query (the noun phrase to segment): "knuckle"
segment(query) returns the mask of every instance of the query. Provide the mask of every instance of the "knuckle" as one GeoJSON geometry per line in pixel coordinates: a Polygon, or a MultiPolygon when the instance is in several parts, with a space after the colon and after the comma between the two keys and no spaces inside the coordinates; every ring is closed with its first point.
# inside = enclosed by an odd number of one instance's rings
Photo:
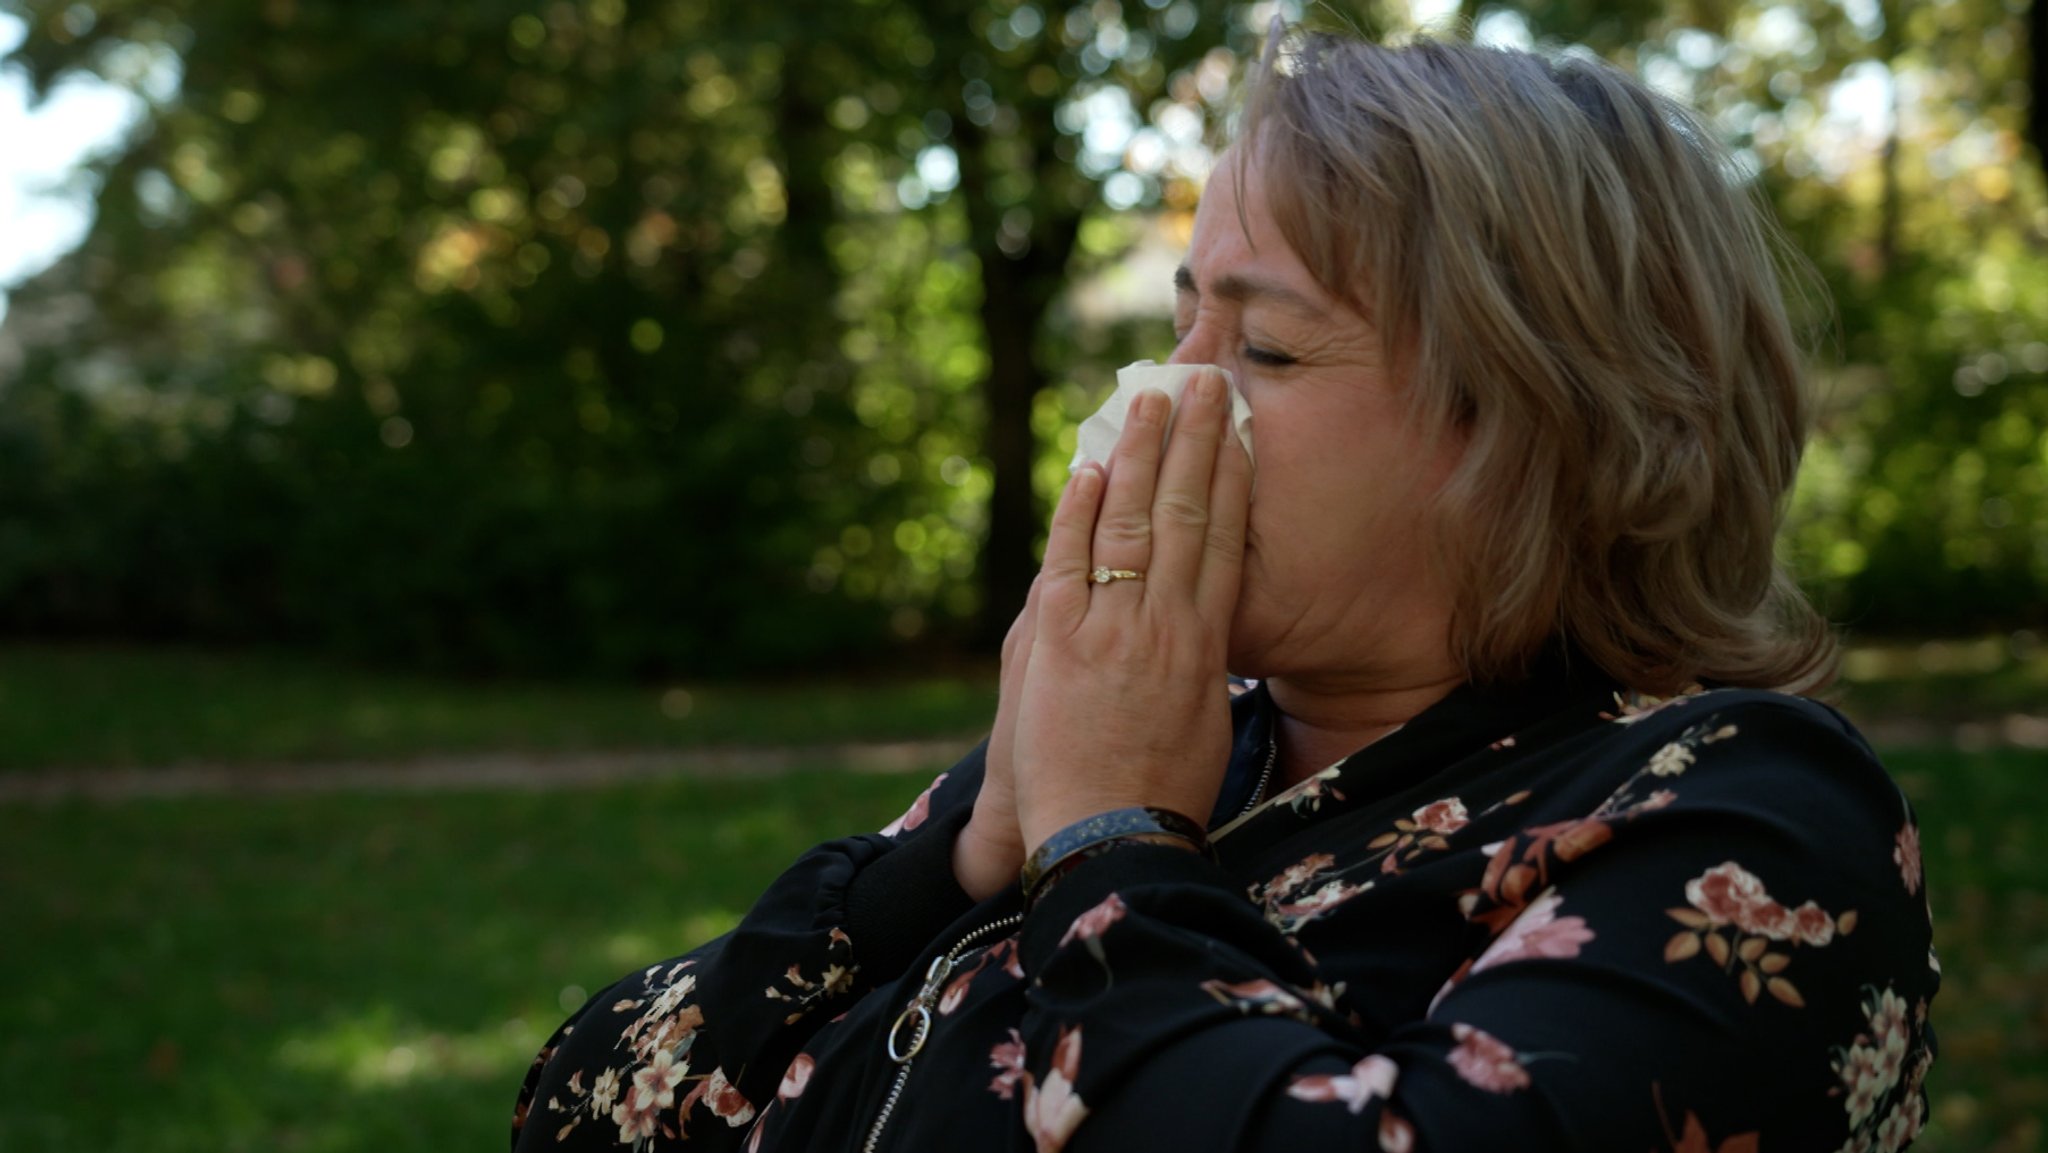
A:
{"type": "Polygon", "coordinates": [[[1168,493],[1161,496],[1155,504],[1154,514],[1165,522],[1182,527],[1205,527],[1209,522],[1208,510],[1205,504],[1184,494],[1168,493]]]}
{"type": "Polygon", "coordinates": [[[1149,540],[1151,533],[1151,521],[1141,516],[1120,515],[1106,518],[1098,524],[1098,532],[1104,540],[1122,543],[1141,543],[1149,540]]]}

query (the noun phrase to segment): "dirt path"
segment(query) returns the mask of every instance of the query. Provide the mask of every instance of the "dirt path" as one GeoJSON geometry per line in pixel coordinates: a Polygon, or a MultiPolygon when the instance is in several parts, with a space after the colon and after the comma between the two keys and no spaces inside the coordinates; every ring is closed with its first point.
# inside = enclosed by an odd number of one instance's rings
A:
{"type": "Polygon", "coordinates": [[[974,744],[972,738],[783,748],[741,748],[557,754],[483,754],[418,758],[404,761],[164,766],[152,768],[77,769],[0,774],[0,805],[50,803],[76,799],[106,801],[195,796],[254,796],[343,792],[544,791],[680,778],[767,777],[806,767],[873,773],[933,772],[955,761],[974,744]]]}
{"type": "MultiPolygon", "coordinates": [[[[105,802],[191,796],[252,796],[354,792],[394,793],[475,790],[549,791],[678,778],[769,777],[800,768],[828,768],[871,773],[934,771],[953,762],[973,745],[974,737],[887,743],[856,743],[803,747],[755,747],[585,753],[491,753],[370,762],[203,764],[129,768],[53,770],[0,774],[0,805],[50,803],[76,799],[105,802]]],[[[1997,747],[2048,748],[2048,716],[2013,715],[1993,720],[1947,723],[1904,718],[1865,721],[1861,730],[1877,747],[1947,747],[1973,751],[1997,747]]]]}

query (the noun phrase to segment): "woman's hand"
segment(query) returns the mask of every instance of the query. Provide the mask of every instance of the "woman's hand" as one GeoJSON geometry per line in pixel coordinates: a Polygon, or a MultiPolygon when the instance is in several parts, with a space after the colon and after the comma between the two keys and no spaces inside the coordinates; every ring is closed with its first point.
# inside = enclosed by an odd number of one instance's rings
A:
{"type": "Polygon", "coordinates": [[[1134,404],[1107,478],[1092,468],[1075,474],[1055,514],[1030,616],[1035,616],[1015,719],[1014,800],[1022,847],[1028,851],[1070,823],[1111,809],[1150,804],[1206,822],[1221,786],[1232,740],[1224,666],[1241,573],[1252,478],[1250,461],[1228,426],[1229,402],[1221,374],[1210,370],[1191,384],[1161,464],[1162,432],[1172,408],[1164,394],[1143,394],[1134,404]],[[1144,579],[1092,584],[1088,575],[1096,566],[1143,571],[1144,579]]]}
{"type": "Polygon", "coordinates": [[[957,882],[977,902],[1000,891],[1016,879],[1026,857],[1017,816],[1013,778],[1013,761],[1018,704],[1033,641],[1041,580],[1034,580],[1025,606],[1006,635],[1002,650],[999,699],[993,730],[986,753],[984,779],[969,820],[954,844],[953,868],[957,882]]]}

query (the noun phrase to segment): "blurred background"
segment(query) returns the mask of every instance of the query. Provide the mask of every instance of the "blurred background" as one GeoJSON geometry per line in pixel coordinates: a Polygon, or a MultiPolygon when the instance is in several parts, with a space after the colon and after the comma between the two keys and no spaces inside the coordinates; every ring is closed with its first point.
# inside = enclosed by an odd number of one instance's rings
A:
{"type": "Polygon", "coordinates": [[[1920,809],[1946,974],[1928,1150],[2048,1149],[2048,881],[2039,786],[2048,770],[2048,111],[2034,93],[2048,48],[2042,0],[1373,0],[1315,5],[1184,0],[466,0],[0,0],[0,924],[0,1150],[436,1150],[499,1142],[524,1065],[554,1023],[615,974],[718,934],[803,846],[890,820],[993,714],[993,647],[1021,600],[1076,426],[1126,361],[1170,352],[1171,280],[1236,80],[1274,14],[1398,37],[1462,26],[1487,43],[1600,53],[1702,109],[1828,284],[1834,311],[1812,310],[1824,420],[1792,509],[1787,554],[1853,642],[1838,699],[1866,726],[1920,809]]]}

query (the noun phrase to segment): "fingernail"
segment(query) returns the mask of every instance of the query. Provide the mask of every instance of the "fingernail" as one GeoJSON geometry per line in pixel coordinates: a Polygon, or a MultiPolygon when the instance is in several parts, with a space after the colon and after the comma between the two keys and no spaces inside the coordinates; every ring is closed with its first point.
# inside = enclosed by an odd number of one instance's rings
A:
{"type": "Polygon", "coordinates": [[[1224,394],[1224,384],[1220,375],[1214,370],[1207,370],[1201,374],[1195,382],[1196,398],[1204,404],[1216,404],[1222,401],[1224,394]]]}
{"type": "Polygon", "coordinates": [[[1146,424],[1163,424],[1167,414],[1171,407],[1171,399],[1163,392],[1149,389],[1138,396],[1136,403],[1136,419],[1146,424]]]}

